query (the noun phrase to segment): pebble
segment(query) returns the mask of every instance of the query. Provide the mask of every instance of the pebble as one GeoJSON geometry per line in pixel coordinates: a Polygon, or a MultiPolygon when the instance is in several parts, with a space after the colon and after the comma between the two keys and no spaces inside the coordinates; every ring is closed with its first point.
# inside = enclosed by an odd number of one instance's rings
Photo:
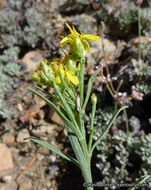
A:
{"type": "Polygon", "coordinates": [[[7,183],[11,182],[12,180],[12,176],[8,175],[4,176],[1,178],[1,180],[2,182],[7,183]]]}
{"type": "Polygon", "coordinates": [[[21,111],[19,112],[23,111],[23,107],[21,103],[20,102],[17,106],[18,111],[21,111]]]}
{"type": "Polygon", "coordinates": [[[19,131],[19,133],[18,133],[16,141],[20,143],[25,143],[28,141],[23,139],[26,138],[30,136],[29,131],[26,129],[21,129],[23,130],[19,131]]]}
{"type": "Polygon", "coordinates": [[[56,161],[56,156],[54,155],[50,155],[49,157],[52,163],[56,161]]]}
{"type": "Polygon", "coordinates": [[[13,135],[9,133],[6,133],[6,134],[2,136],[2,142],[6,144],[13,144],[15,141],[15,139],[13,135]]]}
{"type": "Polygon", "coordinates": [[[64,126],[64,122],[63,121],[59,116],[54,110],[50,110],[49,114],[48,115],[48,119],[54,123],[58,124],[60,126],[64,126]]]}
{"type": "Polygon", "coordinates": [[[13,168],[14,166],[12,157],[10,149],[4,144],[0,144],[0,172],[2,172],[13,168]]]}
{"type": "Polygon", "coordinates": [[[19,190],[33,190],[32,185],[30,181],[26,182],[22,182],[19,186],[19,190]]]}
{"type": "Polygon", "coordinates": [[[26,53],[22,60],[23,64],[24,62],[26,66],[26,71],[29,72],[33,72],[40,62],[42,59],[43,61],[43,58],[41,54],[39,52],[35,51],[31,51],[27,53],[26,53]]]}
{"type": "Polygon", "coordinates": [[[2,184],[1,182],[0,186],[0,190],[17,190],[18,188],[17,183],[14,181],[11,182],[7,184],[2,184]]]}
{"type": "Polygon", "coordinates": [[[48,134],[52,134],[55,128],[56,129],[58,126],[54,124],[50,124],[46,123],[46,124],[41,125],[35,128],[31,131],[33,135],[39,137],[43,136],[47,136],[48,134]]]}

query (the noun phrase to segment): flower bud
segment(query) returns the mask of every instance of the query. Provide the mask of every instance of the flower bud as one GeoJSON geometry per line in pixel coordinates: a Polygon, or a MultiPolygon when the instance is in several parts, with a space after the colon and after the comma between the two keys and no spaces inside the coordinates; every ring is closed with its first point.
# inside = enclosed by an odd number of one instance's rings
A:
{"type": "Polygon", "coordinates": [[[84,46],[81,41],[80,38],[75,38],[70,46],[71,53],[74,59],[77,61],[83,57],[85,57],[86,52],[84,46]]]}
{"type": "Polygon", "coordinates": [[[97,96],[93,93],[91,96],[91,101],[92,105],[96,105],[97,101],[97,96]]]}
{"type": "Polygon", "coordinates": [[[41,81],[40,77],[38,73],[34,73],[32,76],[33,80],[39,84],[41,83],[41,81]]]}
{"type": "Polygon", "coordinates": [[[74,72],[72,73],[76,73],[76,61],[72,59],[70,58],[72,57],[67,57],[67,59],[65,61],[66,66],[68,70],[74,72]]]}
{"type": "Polygon", "coordinates": [[[41,61],[40,65],[36,68],[35,72],[32,76],[35,82],[36,82],[41,85],[50,86],[52,86],[52,81],[56,80],[55,79],[54,73],[51,65],[50,64],[49,66],[47,61],[41,61]]]}

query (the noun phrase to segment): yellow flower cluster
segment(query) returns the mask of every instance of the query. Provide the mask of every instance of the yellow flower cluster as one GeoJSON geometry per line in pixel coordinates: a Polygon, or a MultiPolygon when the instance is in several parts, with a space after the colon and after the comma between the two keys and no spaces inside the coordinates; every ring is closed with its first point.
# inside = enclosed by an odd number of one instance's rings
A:
{"type": "Polygon", "coordinates": [[[60,73],[61,73],[64,80],[69,87],[72,83],[74,85],[78,85],[79,84],[78,73],[78,66],[77,64],[81,58],[85,57],[86,51],[90,52],[90,47],[88,42],[86,41],[95,41],[100,37],[98,36],[94,36],[94,35],[78,33],[74,27],[73,25],[72,29],[66,22],[66,25],[70,31],[70,34],[65,37],[61,36],[60,36],[62,39],[60,43],[61,47],[63,47],[67,44],[69,44],[70,51],[69,55],[65,53],[65,57],[58,58],[54,61],[53,62],[49,62],[46,60],[41,62],[39,66],[36,68],[34,73],[32,77],[38,84],[49,86],[52,86],[52,81],[55,81],[61,88],[61,81],[59,72],[60,73]]]}
{"type": "MultiPolygon", "coordinates": [[[[60,43],[61,47],[63,47],[67,44],[69,43],[70,45],[70,50],[74,52],[76,48],[80,49],[79,48],[79,46],[77,48],[77,44],[78,45],[80,45],[80,47],[82,43],[84,50],[87,50],[88,52],[90,51],[90,47],[88,42],[86,41],[95,41],[100,38],[98,37],[100,36],[96,36],[89,34],[83,34],[78,33],[74,27],[73,25],[72,29],[66,22],[66,25],[70,31],[70,34],[68,36],[64,37],[61,38],[63,38],[60,43]]],[[[81,50],[81,47],[80,48],[81,50]]]]}

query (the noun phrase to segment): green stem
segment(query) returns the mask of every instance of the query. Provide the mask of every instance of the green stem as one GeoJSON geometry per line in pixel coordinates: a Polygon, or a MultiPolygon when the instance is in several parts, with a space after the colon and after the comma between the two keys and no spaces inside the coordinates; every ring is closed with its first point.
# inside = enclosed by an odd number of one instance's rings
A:
{"type": "Polygon", "coordinates": [[[92,85],[94,79],[99,73],[101,69],[96,70],[98,71],[94,71],[96,72],[92,74],[88,82],[88,85],[86,95],[85,101],[83,105],[82,110],[84,112],[86,107],[91,93],[92,85]]]}
{"type": "Polygon", "coordinates": [[[80,70],[79,74],[80,82],[80,107],[82,108],[83,103],[84,91],[84,72],[85,64],[85,60],[83,57],[80,61],[80,70]]]}
{"type": "Polygon", "coordinates": [[[109,85],[110,84],[106,84],[106,86],[110,94],[113,98],[115,100],[114,94],[113,93],[109,85]]]}
{"type": "Polygon", "coordinates": [[[61,112],[55,104],[54,104],[41,94],[35,90],[31,88],[28,88],[26,89],[35,94],[47,103],[50,107],[56,111],[56,112],[65,123],[67,123],[69,128],[79,137],[81,137],[81,133],[78,127],[77,129],[70,120],[69,122],[69,119],[62,113],[64,112],[61,112]]]}
{"type": "Polygon", "coordinates": [[[90,133],[88,147],[88,151],[92,150],[91,149],[93,137],[94,129],[94,118],[96,110],[96,104],[92,104],[92,112],[90,124],[90,133]]]}
{"type": "MultiPolygon", "coordinates": [[[[88,159],[86,158],[84,153],[80,145],[77,137],[72,135],[71,133],[73,132],[67,127],[66,126],[67,130],[68,136],[73,149],[75,155],[80,165],[80,169],[81,169],[85,184],[86,183],[92,183],[91,167],[90,166],[90,159],[88,159]]],[[[86,187],[86,190],[93,190],[93,187],[86,187]]]]}
{"type": "Polygon", "coordinates": [[[75,119],[75,117],[70,107],[67,103],[65,99],[62,95],[62,94],[59,89],[59,87],[55,84],[57,83],[53,82],[53,86],[61,101],[61,102],[64,107],[64,109],[65,109],[67,114],[71,121],[72,123],[73,121],[73,124],[78,130],[79,128],[75,119]]]}
{"type": "Polygon", "coordinates": [[[126,133],[128,139],[129,136],[129,127],[128,120],[127,111],[125,109],[123,110],[126,124],[126,133]]]}
{"type": "Polygon", "coordinates": [[[62,76],[61,72],[59,72],[59,75],[62,83],[68,94],[72,99],[74,101],[74,103],[76,99],[74,93],[68,86],[64,80],[62,76]]]}
{"type": "Polygon", "coordinates": [[[137,7],[138,15],[138,32],[139,44],[137,45],[139,45],[138,49],[139,51],[138,56],[138,60],[142,59],[141,58],[141,49],[140,44],[141,30],[141,25],[140,12],[140,6],[139,3],[137,7]]]}
{"type": "Polygon", "coordinates": [[[115,112],[113,116],[109,122],[101,136],[99,137],[93,145],[91,149],[90,155],[92,155],[94,149],[98,144],[100,140],[104,137],[104,134],[105,136],[107,132],[110,128],[114,122],[119,113],[123,110],[127,108],[127,106],[125,106],[121,108],[116,112],[115,112]]]}

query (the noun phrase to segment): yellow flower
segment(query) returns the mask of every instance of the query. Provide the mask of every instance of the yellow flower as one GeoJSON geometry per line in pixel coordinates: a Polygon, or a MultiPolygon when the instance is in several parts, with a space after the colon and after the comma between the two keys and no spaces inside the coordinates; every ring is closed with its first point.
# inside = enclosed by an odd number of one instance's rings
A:
{"type": "Polygon", "coordinates": [[[69,35],[65,37],[60,37],[63,38],[60,43],[61,47],[65,47],[64,46],[69,43],[70,45],[71,51],[74,47],[74,45],[80,45],[82,44],[85,50],[89,52],[90,51],[90,47],[88,42],[86,41],[95,41],[100,38],[98,37],[100,36],[96,36],[89,34],[83,34],[78,33],[74,27],[73,25],[72,29],[66,22],[66,25],[70,31],[70,34],[69,35]]]}
{"type": "Polygon", "coordinates": [[[79,80],[77,76],[76,75],[77,72],[76,63],[74,60],[72,60],[70,55],[67,55],[63,58],[56,58],[56,60],[51,62],[48,62],[46,59],[45,61],[41,61],[40,63],[35,70],[35,71],[32,77],[33,77],[34,80],[39,84],[48,86],[52,86],[52,81],[53,81],[57,82],[55,83],[61,86],[61,81],[59,73],[61,72],[63,78],[67,84],[68,85],[70,85],[72,82],[74,85],[78,85],[79,84],[79,80]]]}
{"type": "Polygon", "coordinates": [[[68,85],[71,81],[74,85],[78,85],[79,84],[79,80],[75,73],[68,68],[65,63],[66,63],[66,57],[65,59],[61,58],[57,58],[56,61],[50,63],[52,66],[55,76],[55,80],[56,84],[59,84],[57,85],[61,84],[61,80],[60,77],[59,72],[61,72],[63,78],[68,85]]]}
{"type": "Polygon", "coordinates": [[[47,60],[43,61],[42,60],[35,70],[34,74],[32,76],[35,82],[36,81],[38,84],[48,86],[52,86],[52,82],[55,78],[54,72],[51,66],[52,65],[49,65],[47,60]]]}

